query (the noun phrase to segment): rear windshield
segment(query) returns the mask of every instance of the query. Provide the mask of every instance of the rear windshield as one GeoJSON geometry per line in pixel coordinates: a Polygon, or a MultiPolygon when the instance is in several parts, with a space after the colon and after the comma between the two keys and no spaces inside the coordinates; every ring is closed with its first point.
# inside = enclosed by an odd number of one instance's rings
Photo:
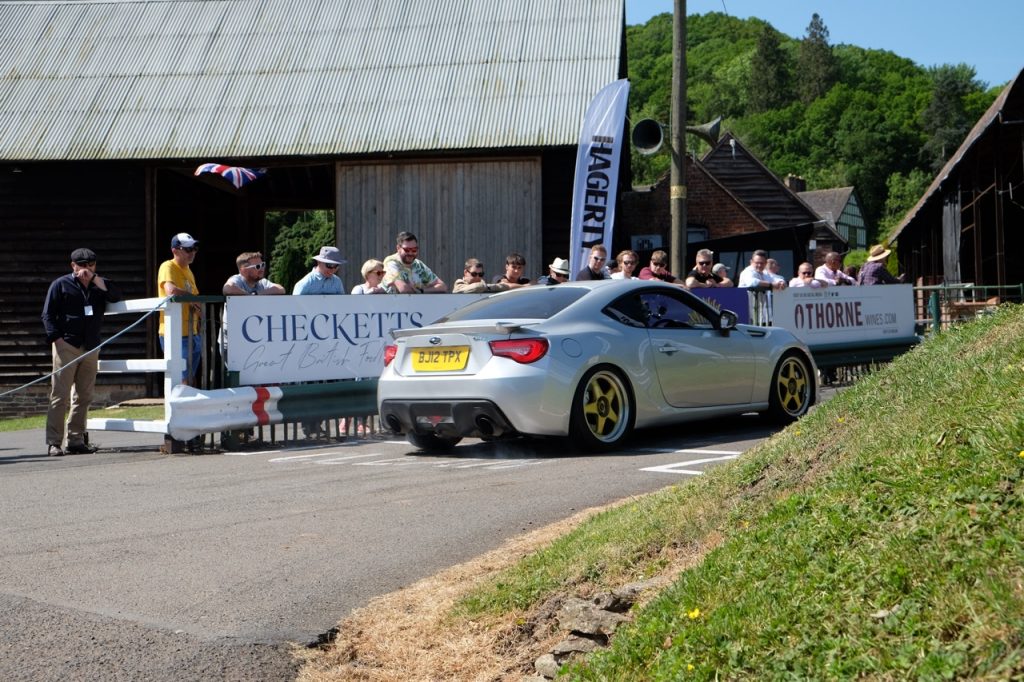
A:
{"type": "Polygon", "coordinates": [[[438,322],[499,319],[503,320],[524,319],[548,319],[587,294],[591,289],[581,287],[537,285],[504,294],[496,295],[476,301],[461,308],[438,320],[438,322]]]}

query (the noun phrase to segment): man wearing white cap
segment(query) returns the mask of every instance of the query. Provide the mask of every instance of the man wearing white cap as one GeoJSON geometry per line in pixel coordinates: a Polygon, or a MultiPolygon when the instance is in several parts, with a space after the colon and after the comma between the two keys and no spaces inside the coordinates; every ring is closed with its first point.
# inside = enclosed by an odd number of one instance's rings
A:
{"type": "Polygon", "coordinates": [[[293,288],[293,295],[336,294],[344,294],[344,288],[341,280],[337,275],[338,267],[347,262],[336,247],[324,245],[313,259],[316,263],[312,270],[295,284],[293,288]]]}
{"type": "Polygon", "coordinates": [[[556,285],[567,281],[569,273],[569,263],[567,259],[556,257],[549,266],[549,274],[538,278],[537,284],[544,285],[556,285]]]}
{"type": "MultiPolygon", "coordinates": [[[[199,291],[194,275],[190,267],[197,254],[198,241],[188,233],[181,232],[173,236],[171,242],[172,259],[163,262],[158,271],[158,293],[161,298],[182,295],[198,295],[199,291]]],[[[182,356],[187,364],[181,380],[186,384],[193,384],[198,372],[201,358],[202,338],[200,331],[200,322],[202,314],[201,303],[192,303],[183,307],[182,343],[182,356]]],[[[165,313],[160,310],[159,335],[161,349],[164,349],[165,313]]]]}
{"type": "Polygon", "coordinates": [[[724,287],[732,287],[734,284],[728,275],[729,267],[723,263],[719,262],[712,267],[712,273],[713,273],[723,279],[719,286],[724,287]]]}

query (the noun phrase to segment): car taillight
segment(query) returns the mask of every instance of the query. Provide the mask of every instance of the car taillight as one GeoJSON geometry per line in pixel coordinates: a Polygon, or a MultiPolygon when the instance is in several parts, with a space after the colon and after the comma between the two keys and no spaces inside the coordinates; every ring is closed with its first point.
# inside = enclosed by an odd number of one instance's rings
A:
{"type": "Polygon", "coordinates": [[[529,364],[541,359],[546,353],[548,349],[548,343],[546,339],[518,339],[514,340],[502,340],[489,342],[492,355],[509,358],[521,364],[529,364]]]}
{"type": "Polygon", "coordinates": [[[383,358],[385,367],[387,367],[394,359],[397,353],[397,345],[386,345],[384,350],[384,354],[383,358]]]}

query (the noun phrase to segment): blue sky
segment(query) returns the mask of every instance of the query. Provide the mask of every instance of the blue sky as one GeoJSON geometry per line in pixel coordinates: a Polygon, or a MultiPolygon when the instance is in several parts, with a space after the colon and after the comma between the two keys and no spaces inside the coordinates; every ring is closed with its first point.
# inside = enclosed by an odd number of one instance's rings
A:
{"type": "MultiPolygon", "coordinates": [[[[754,16],[766,21],[780,31],[794,38],[804,37],[813,13],[818,12],[829,30],[831,44],[846,43],[868,48],[888,50],[926,67],[947,63],[953,64],[964,63],[975,67],[978,79],[990,85],[1002,85],[1017,75],[1024,66],[1024,2],[1020,0],[990,0],[984,2],[956,0],[758,0],[687,0],[687,14],[703,14],[715,11],[742,18],[754,16]]],[[[627,24],[643,23],[656,14],[673,11],[673,0],[625,0],[627,24]]]]}

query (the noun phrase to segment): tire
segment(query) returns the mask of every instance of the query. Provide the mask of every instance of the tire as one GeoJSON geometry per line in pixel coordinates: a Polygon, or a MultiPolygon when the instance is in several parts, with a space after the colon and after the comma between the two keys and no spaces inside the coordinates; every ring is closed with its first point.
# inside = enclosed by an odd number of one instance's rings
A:
{"type": "Polygon", "coordinates": [[[770,389],[768,417],[777,423],[790,423],[807,413],[814,400],[814,382],[809,363],[803,356],[792,353],[783,357],[774,371],[770,389]]]}
{"type": "Polygon", "coordinates": [[[407,435],[407,440],[414,446],[421,450],[429,452],[449,452],[463,439],[460,437],[442,437],[431,434],[418,434],[410,431],[407,435]]]}
{"type": "Polygon", "coordinates": [[[635,408],[629,388],[619,372],[609,367],[597,367],[587,373],[578,386],[572,404],[570,420],[570,442],[575,448],[590,452],[610,450],[624,441],[632,431],[635,418],[635,408]]]}

